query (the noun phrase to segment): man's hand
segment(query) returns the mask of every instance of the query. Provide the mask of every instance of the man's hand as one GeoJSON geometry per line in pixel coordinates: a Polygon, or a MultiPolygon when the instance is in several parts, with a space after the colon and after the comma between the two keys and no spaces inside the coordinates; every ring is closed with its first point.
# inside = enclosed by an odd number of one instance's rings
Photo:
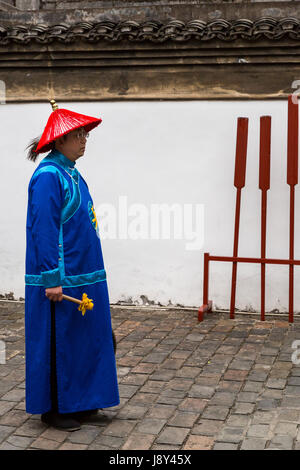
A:
{"type": "Polygon", "coordinates": [[[59,287],[46,288],[45,293],[46,293],[45,295],[50,299],[48,300],[57,301],[61,301],[63,300],[62,293],[62,286],[57,286],[59,287]]]}

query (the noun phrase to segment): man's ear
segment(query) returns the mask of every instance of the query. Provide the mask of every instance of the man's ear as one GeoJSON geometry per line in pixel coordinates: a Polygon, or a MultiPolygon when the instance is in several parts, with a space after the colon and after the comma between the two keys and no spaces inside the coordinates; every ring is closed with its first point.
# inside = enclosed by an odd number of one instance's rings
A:
{"type": "Polygon", "coordinates": [[[65,142],[67,138],[67,134],[64,134],[64,135],[56,139],[55,142],[56,143],[59,145],[61,145],[65,142]]]}
{"type": "Polygon", "coordinates": [[[62,137],[60,137],[56,139],[55,142],[56,143],[59,145],[63,144],[62,143],[62,139],[63,141],[62,137]]]}

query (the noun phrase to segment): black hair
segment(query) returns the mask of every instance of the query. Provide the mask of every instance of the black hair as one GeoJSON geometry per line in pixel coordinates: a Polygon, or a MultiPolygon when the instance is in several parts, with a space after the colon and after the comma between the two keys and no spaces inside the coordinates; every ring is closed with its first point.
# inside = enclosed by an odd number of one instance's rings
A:
{"type": "Polygon", "coordinates": [[[28,150],[27,155],[27,159],[31,161],[35,162],[38,156],[38,154],[33,151],[37,146],[40,140],[41,136],[40,136],[31,140],[25,150],[29,149],[28,150]]]}
{"type": "MultiPolygon", "coordinates": [[[[41,136],[35,138],[33,138],[25,149],[26,150],[28,150],[27,155],[27,159],[31,161],[35,162],[37,158],[40,155],[33,151],[36,149],[36,148],[41,138],[41,136]]],[[[55,147],[55,141],[53,141],[51,145],[53,150],[55,147]]],[[[65,135],[63,135],[63,140],[65,140],[65,135]]]]}

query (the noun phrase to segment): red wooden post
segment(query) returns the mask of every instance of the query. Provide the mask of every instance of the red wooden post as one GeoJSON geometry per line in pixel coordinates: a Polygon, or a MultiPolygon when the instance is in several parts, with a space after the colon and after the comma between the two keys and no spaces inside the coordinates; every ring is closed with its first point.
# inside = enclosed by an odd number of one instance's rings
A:
{"type": "Polygon", "coordinates": [[[203,304],[206,305],[208,304],[208,298],[209,280],[209,253],[204,253],[204,278],[203,297],[203,304]]]}
{"type": "MultiPolygon", "coordinates": [[[[246,166],[247,147],[248,129],[248,118],[238,117],[237,128],[236,150],[235,163],[235,168],[234,185],[237,189],[236,200],[235,225],[233,256],[237,258],[238,250],[239,226],[240,216],[241,188],[243,188],[245,184],[246,166]]],[[[231,293],[230,312],[230,318],[234,318],[235,303],[236,285],[237,266],[237,262],[233,262],[232,273],[231,293]]]]}
{"type": "Polygon", "coordinates": [[[203,281],[203,305],[199,308],[198,313],[198,320],[201,321],[203,320],[203,316],[205,312],[211,311],[212,305],[212,301],[208,301],[209,289],[209,253],[204,253],[204,260],[203,281]]]}
{"type": "MultiPolygon", "coordinates": [[[[259,172],[259,187],[262,191],[261,208],[261,257],[262,259],[266,257],[266,231],[267,209],[267,191],[270,187],[270,155],[271,133],[271,116],[261,116],[260,121],[260,149],[259,172]]],[[[265,263],[261,263],[261,320],[265,321],[265,263]]]]}
{"type": "MultiPolygon", "coordinates": [[[[294,260],[294,208],[295,186],[298,182],[298,99],[296,103],[292,101],[292,94],[288,98],[288,124],[287,147],[287,184],[290,185],[290,226],[289,249],[289,259],[294,260]]],[[[293,314],[294,306],[293,308],[294,288],[294,265],[290,263],[289,268],[289,322],[293,322],[293,314]]]]}

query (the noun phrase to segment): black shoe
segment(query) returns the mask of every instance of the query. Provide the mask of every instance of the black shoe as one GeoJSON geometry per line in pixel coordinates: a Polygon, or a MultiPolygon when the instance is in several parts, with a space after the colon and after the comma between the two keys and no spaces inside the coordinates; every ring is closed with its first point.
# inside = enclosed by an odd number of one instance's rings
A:
{"type": "Polygon", "coordinates": [[[81,429],[80,423],[68,414],[62,414],[57,412],[49,411],[49,412],[42,414],[41,417],[42,422],[43,422],[51,426],[61,430],[69,431],[73,431],[81,429]]]}
{"type": "Polygon", "coordinates": [[[113,348],[114,346],[114,354],[116,354],[117,348],[117,343],[114,331],[112,329],[113,348]]]}
{"type": "Polygon", "coordinates": [[[72,413],[72,417],[76,418],[74,419],[79,419],[79,420],[84,418],[88,418],[88,417],[96,415],[98,413],[98,409],[94,409],[90,410],[85,410],[72,413]]]}

